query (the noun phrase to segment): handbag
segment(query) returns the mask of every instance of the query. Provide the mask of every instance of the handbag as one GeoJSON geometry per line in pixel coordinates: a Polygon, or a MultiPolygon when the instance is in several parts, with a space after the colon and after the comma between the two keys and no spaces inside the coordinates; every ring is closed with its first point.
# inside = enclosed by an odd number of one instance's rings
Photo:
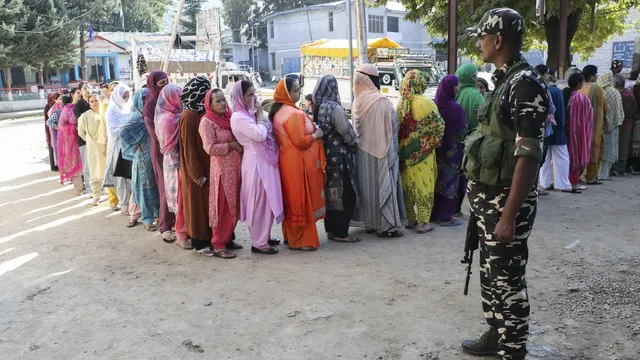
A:
{"type": "Polygon", "coordinates": [[[114,167],[113,176],[120,177],[128,179],[132,179],[132,161],[124,159],[122,156],[122,151],[119,151],[118,158],[114,167]]]}

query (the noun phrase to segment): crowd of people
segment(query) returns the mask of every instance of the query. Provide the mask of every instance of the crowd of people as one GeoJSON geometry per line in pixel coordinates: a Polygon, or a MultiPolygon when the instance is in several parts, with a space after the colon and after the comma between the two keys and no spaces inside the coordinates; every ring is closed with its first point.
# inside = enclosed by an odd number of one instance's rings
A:
{"type": "MultiPolygon", "coordinates": [[[[363,64],[354,73],[352,124],[341,105],[337,81],[331,74],[320,79],[313,93],[305,96],[306,111],[298,107],[301,88],[295,79],[284,78],[277,84],[273,101],[259,102],[252,82],[236,81],[224,91],[213,87],[205,77],[192,78],[183,88],[169,83],[166,72],[151,71],[144,87],[135,92],[124,83],[102,84],[100,96],[85,83],[65,94],[51,93],[44,114],[52,168],[59,171],[61,184],[72,183],[77,194],[90,194],[96,207],[106,189],[110,208],[128,216],[127,228],[141,223],[147,231],[158,231],[165,242],[174,242],[183,249],[195,249],[202,255],[233,259],[242,247],[234,241],[237,221],[248,223],[253,253],[276,254],[280,240],[270,238],[272,224],[282,222],[283,241],[293,250],[316,250],[320,245],[316,222],[323,218],[328,239],[339,242],[359,242],[361,238],[349,234],[349,227],[360,227],[381,237],[401,237],[403,227],[421,234],[434,231],[434,223],[444,227],[459,226],[467,184],[462,169],[464,136],[478,126],[478,111],[484,103],[488,82],[478,78],[476,65],[463,64],[455,74],[443,77],[433,101],[423,95],[428,82],[418,70],[408,72],[401,83],[401,99],[396,108],[380,91],[379,72],[373,64],[363,64]]],[[[640,173],[640,84],[629,90],[624,88],[625,81],[615,65],[597,77],[598,68],[589,65],[580,73],[572,74],[564,91],[556,87],[555,70],[540,64],[536,69],[546,83],[550,106],[545,133],[545,153],[539,175],[540,194],[547,194],[552,190],[579,194],[589,185],[596,185],[615,176],[640,173]]]]}

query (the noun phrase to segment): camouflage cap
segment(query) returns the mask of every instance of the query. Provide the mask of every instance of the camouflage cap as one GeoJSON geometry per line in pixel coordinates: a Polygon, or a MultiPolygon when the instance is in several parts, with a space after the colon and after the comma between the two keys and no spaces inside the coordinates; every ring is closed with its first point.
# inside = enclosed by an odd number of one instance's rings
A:
{"type": "Polygon", "coordinates": [[[498,8],[487,11],[477,25],[476,25],[465,30],[471,36],[476,36],[504,34],[516,34],[525,35],[525,29],[524,20],[522,17],[517,11],[509,8],[498,8]]]}

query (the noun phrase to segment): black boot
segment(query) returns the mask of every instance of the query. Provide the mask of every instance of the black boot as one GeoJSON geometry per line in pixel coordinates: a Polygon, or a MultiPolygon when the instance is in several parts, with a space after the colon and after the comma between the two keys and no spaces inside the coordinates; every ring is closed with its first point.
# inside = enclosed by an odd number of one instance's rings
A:
{"type": "Polygon", "coordinates": [[[471,355],[478,356],[497,356],[498,342],[499,336],[498,332],[496,328],[491,327],[491,328],[476,340],[467,340],[462,343],[462,347],[463,351],[471,355]]]}
{"type": "Polygon", "coordinates": [[[509,359],[514,360],[525,360],[527,352],[526,348],[523,349],[517,353],[510,356],[509,359]]]}

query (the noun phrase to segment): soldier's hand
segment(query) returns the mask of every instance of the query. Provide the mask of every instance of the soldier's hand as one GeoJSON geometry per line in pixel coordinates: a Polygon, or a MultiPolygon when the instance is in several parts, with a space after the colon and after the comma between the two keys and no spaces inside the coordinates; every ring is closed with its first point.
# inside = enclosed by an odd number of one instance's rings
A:
{"type": "Polygon", "coordinates": [[[496,225],[493,234],[496,240],[501,243],[505,244],[509,244],[514,240],[515,234],[515,230],[516,226],[515,224],[515,220],[509,220],[502,217],[501,218],[496,225]]]}

